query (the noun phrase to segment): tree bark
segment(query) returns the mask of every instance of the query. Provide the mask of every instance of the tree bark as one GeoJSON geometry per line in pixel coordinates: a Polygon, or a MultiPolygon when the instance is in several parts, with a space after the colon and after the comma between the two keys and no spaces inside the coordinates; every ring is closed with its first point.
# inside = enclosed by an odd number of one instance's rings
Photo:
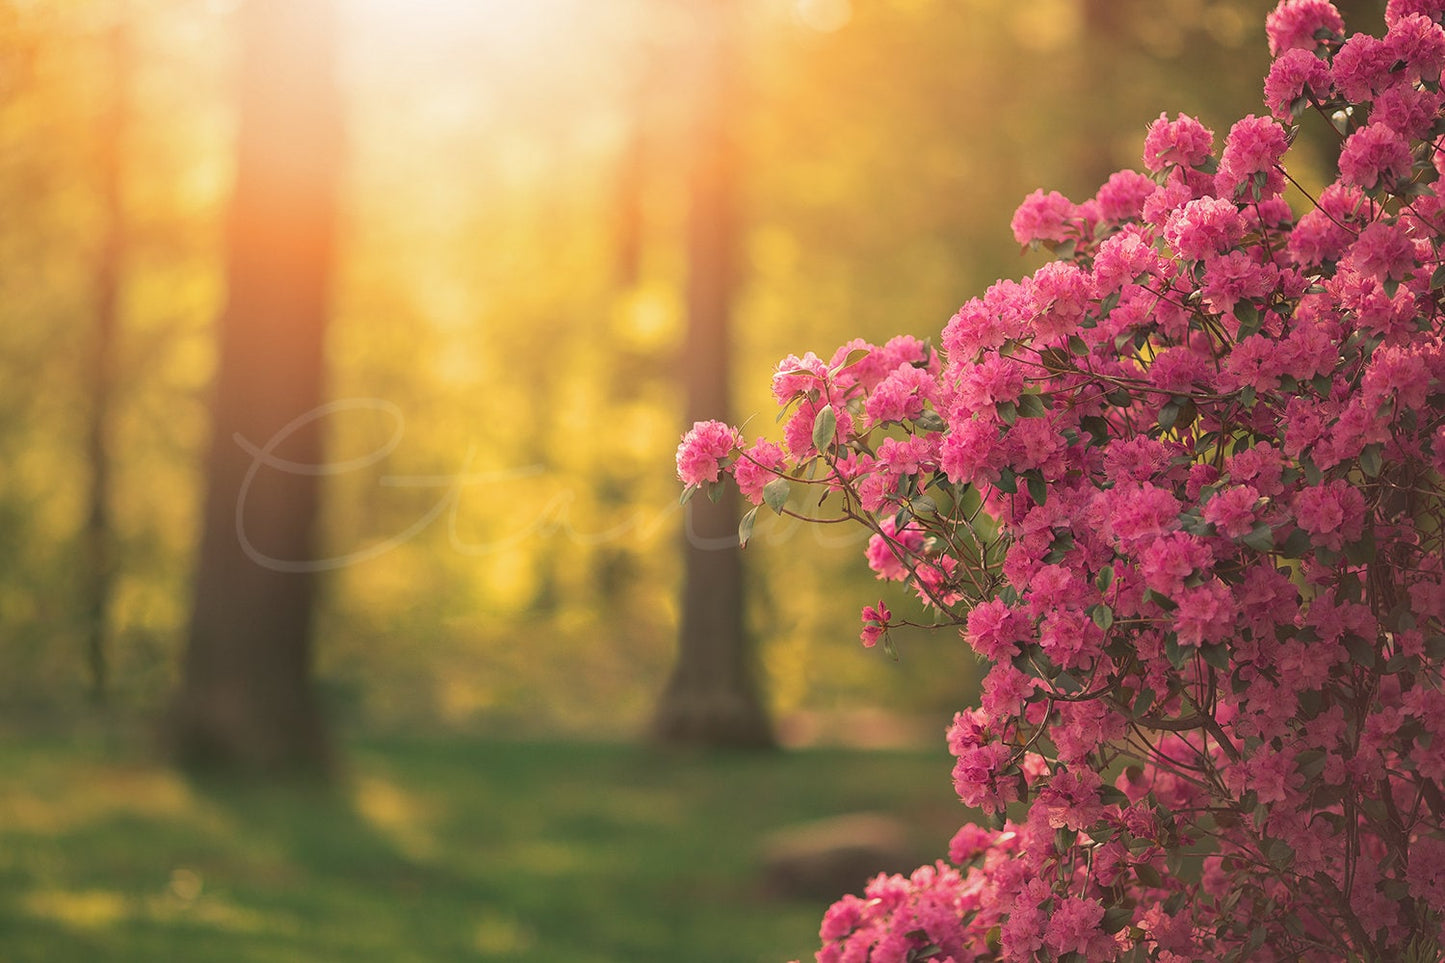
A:
{"type": "Polygon", "coordinates": [[[97,170],[101,220],[94,276],[94,318],[87,373],[91,396],[86,438],[86,454],[89,470],[88,509],[82,540],[85,550],[82,597],[85,614],[85,651],[90,697],[93,703],[104,704],[108,697],[110,618],[116,567],[114,536],[110,510],[111,485],[111,421],[116,379],[116,347],[121,287],[127,244],[123,192],[124,142],[130,108],[131,58],[128,9],[119,3],[103,44],[109,88],[98,124],[97,170]]]}
{"type": "MultiPolygon", "coordinates": [[[[737,540],[738,502],[730,486],[716,503],[700,496],[689,503],[684,552],[684,580],[678,658],[653,720],[653,736],[664,743],[752,747],[772,746],[773,734],[754,676],[752,647],[745,627],[742,559],[737,540]]],[[[739,162],[731,130],[736,121],[736,11],[731,0],[711,0],[698,4],[697,101],[690,178],[690,208],[687,230],[688,279],[687,286],[688,333],[682,369],[688,388],[688,421],[729,418],[729,333],[733,295],[738,284],[737,253],[739,229],[735,195],[739,162]]]]}
{"type": "Polygon", "coordinates": [[[328,741],[311,679],[312,621],[318,567],[314,547],[322,446],[319,415],[323,399],[324,342],[334,246],[336,177],[341,152],[340,105],[334,74],[334,12],[330,0],[249,0],[240,8],[242,42],[237,177],[228,231],[228,302],[219,320],[219,358],[202,535],[181,687],[165,731],[175,759],[187,767],[324,774],[330,761],[328,741]]]}

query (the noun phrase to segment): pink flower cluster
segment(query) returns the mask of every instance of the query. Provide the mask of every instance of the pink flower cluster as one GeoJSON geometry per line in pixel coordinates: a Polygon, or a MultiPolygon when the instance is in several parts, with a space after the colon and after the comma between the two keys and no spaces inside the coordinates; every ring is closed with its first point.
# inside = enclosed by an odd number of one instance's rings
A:
{"type": "MultiPolygon", "coordinates": [[[[880,579],[903,582],[990,665],[978,706],[958,713],[948,733],[957,796],[995,822],[961,829],[944,861],[906,876],[881,876],[827,912],[818,961],[1384,960],[1445,958],[1445,306],[1444,96],[1445,0],[1389,0],[1383,36],[1351,35],[1327,0],[1282,0],[1265,24],[1274,63],[1265,91],[1272,117],[1250,116],[1233,125],[1216,155],[1215,135],[1193,118],[1160,116],[1147,133],[1142,172],[1122,171],[1082,204],[1043,190],[1026,198],[1011,225],[1019,243],[1046,247],[1058,257],[1027,278],[1001,281],[963,306],[943,327],[940,354],[911,338],[785,360],[773,382],[786,413],[783,442],[751,445],[719,423],[697,425],[679,449],[678,475],[690,485],[710,484],[729,471],[748,498],[785,511],[767,485],[817,486],[872,533],[866,559],[880,579]],[[1283,201],[1290,120],[1313,109],[1344,125],[1337,180],[1300,214],[1283,201]]],[[[873,646],[898,619],[883,602],[864,609],[862,641],[873,646]]]]}

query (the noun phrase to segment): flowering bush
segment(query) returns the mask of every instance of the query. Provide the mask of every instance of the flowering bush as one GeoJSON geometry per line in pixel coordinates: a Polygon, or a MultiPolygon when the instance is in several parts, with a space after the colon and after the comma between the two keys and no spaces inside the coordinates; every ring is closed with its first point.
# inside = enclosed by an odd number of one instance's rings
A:
{"type": "MultiPolygon", "coordinates": [[[[730,473],[753,504],[787,513],[790,493],[805,488],[873,531],[866,556],[879,578],[902,581],[991,664],[977,707],[958,713],[948,734],[958,797],[994,820],[960,829],[945,860],[904,877],[883,875],[827,911],[818,963],[1007,960],[1441,960],[1445,909],[1445,574],[1445,205],[1434,186],[1445,167],[1444,0],[1389,0],[1384,38],[1350,35],[1327,0],[1283,0],[1266,21],[1274,62],[1264,86],[1269,115],[1240,119],[1215,153],[1215,135],[1192,117],[1163,115],[1148,129],[1143,172],[1118,172],[1086,203],[1036,191],[1012,220],[1017,240],[1057,256],[1028,279],[1000,282],[961,308],[942,331],[941,350],[909,337],[785,359],[772,381],[787,422],[781,447],[712,422],[694,428],[678,451],[688,495],[730,473]],[[1281,195],[1292,182],[1284,161],[1297,118],[1318,111],[1340,134],[1338,179],[1295,212],[1281,195]]],[[[863,610],[863,643],[885,642],[896,617],[882,602],[863,610]]]]}

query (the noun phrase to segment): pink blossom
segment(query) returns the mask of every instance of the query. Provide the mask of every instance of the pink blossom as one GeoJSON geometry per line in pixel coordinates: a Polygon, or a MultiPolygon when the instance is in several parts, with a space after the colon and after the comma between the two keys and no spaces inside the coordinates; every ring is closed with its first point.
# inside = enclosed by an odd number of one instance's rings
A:
{"type": "Polygon", "coordinates": [[[1233,124],[1228,136],[1215,180],[1216,190],[1225,197],[1234,197],[1242,193],[1254,198],[1273,196],[1283,190],[1284,180],[1279,164],[1288,146],[1288,138],[1284,129],[1272,119],[1250,115],[1233,124]]]}
{"type": "Polygon", "coordinates": [[[1355,131],[1346,140],[1339,157],[1339,168],[1343,182],[1368,190],[1376,187],[1391,188],[1408,178],[1412,162],[1409,146],[1402,136],[1385,124],[1377,122],[1355,131]]]}
{"type": "Polygon", "coordinates": [[[1419,266],[1416,250],[1407,230],[1399,223],[1380,220],[1367,225],[1347,251],[1346,261],[1355,269],[1382,282],[1388,279],[1401,280],[1408,276],[1419,266]]]}
{"type": "Polygon", "coordinates": [[[880,600],[877,606],[865,606],[861,613],[862,629],[860,636],[862,642],[865,647],[873,647],[877,642],[879,638],[886,634],[892,614],[884,602],[880,600]]]}
{"type": "Polygon", "coordinates": [[[1424,139],[1428,137],[1445,101],[1445,94],[1438,90],[1432,90],[1409,83],[1396,83],[1382,91],[1376,98],[1371,116],[1373,120],[1384,124],[1407,139],[1424,139]]]}
{"type": "Polygon", "coordinates": [[[1297,100],[1311,99],[1317,102],[1328,99],[1332,83],[1329,65],[1308,50],[1296,47],[1286,51],[1275,61],[1266,79],[1264,88],[1265,102],[1274,117],[1283,122],[1295,120],[1297,100]]]}
{"type": "Polygon", "coordinates": [[[1190,201],[1173,213],[1166,223],[1164,236],[1181,256],[1190,260],[1201,260],[1209,255],[1222,254],[1237,244],[1245,233],[1244,220],[1235,204],[1222,198],[1207,197],[1190,201]]]}
{"type": "Polygon", "coordinates": [[[1213,554],[1206,543],[1197,536],[1181,533],[1172,533],[1151,541],[1139,556],[1139,566],[1146,583],[1151,589],[1166,595],[1173,595],[1183,588],[1186,579],[1197,571],[1204,569],[1213,562],[1213,554]]]}
{"type": "Polygon", "coordinates": [[[1292,507],[1296,521],[1302,529],[1309,533],[1314,544],[1337,551],[1346,540],[1357,538],[1362,531],[1363,515],[1365,504],[1363,495],[1355,488],[1341,479],[1320,485],[1301,489],[1294,499],[1292,507]]]}
{"type": "Polygon", "coordinates": [[[801,358],[791,354],[779,362],[772,383],[773,394],[779,404],[785,404],[799,394],[821,389],[826,379],[828,369],[826,363],[810,351],[801,358]]]}
{"type": "Polygon", "coordinates": [[[684,436],[677,450],[676,459],[678,478],[688,485],[695,485],[719,480],[720,461],[730,455],[741,443],[740,433],[736,429],[718,421],[697,422],[684,436]]]}
{"type": "Polygon", "coordinates": [[[1004,603],[996,598],[979,603],[972,608],[967,617],[967,627],[964,631],[964,636],[970,646],[984,658],[995,661],[1008,659],[1019,652],[1018,643],[1024,639],[1026,627],[1022,619],[1004,603]]]}
{"type": "Polygon", "coordinates": [[[870,536],[866,554],[869,565],[880,579],[900,581],[907,577],[909,564],[915,562],[923,547],[924,535],[916,525],[910,524],[900,531],[891,517],[880,522],[881,532],[870,536]]]}
{"type": "Polygon", "coordinates": [[[1233,626],[1235,610],[1228,588],[1218,582],[1207,582],[1197,586],[1184,589],[1174,596],[1177,608],[1173,615],[1179,642],[1184,645],[1197,646],[1227,638],[1233,626]]]}
{"type": "Polygon", "coordinates": [[[1121,170],[1111,175],[1095,197],[1100,215],[1104,221],[1116,224],[1140,218],[1146,200],[1159,189],[1157,184],[1144,174],[1130,170],[1121,170]]]}
{"type": "Polygon", "coordinates": [[[1392,27],[1401,20],[1412,15],[1420,15],[1438,22],[1445,11],[1445,0],[1388,0],[1384,16],[1385,23],[1392,27]]]}
{"type": "Polygon", "coordinates": [[[1151,123],[1146,136],[1143,159],[1146,166],[1151,172],[1157,173],[1172,165],[1190,168],[1203,163],[1209,156],[1213,146],[1214,133],[1196,119],[1182,114],[1178,115],[1175,121],[1169,121],[1166,113],[1161,113],[1158,119],[1151,123]]]}
{"type": "Polygon", "coordinates": [[[896,368],[876,385],[865,404],[865,409],[872,423],[901,422],[918,418],[924,409],[925,403],[934,399],[937,392],[937,380],[926,370],[905,364],[896,368]]]}
{"type": "Polygon", "coordinates": [[[1271,55],[1278,56],[1291,49],[1315,50],[1321,44],[1316,35],[1321,32],[1337,36],[1343,32],[1345,24],[1333,4],[1324,0],[1282,0],[1266,20],[1266,31],[1271,55]]]}
{"type": "Polygon", "coordinates": [[[835,427],[832,443],[836,444],[849,436],[852,431],[852,415],[845,406],[835,403],[828,406],[820,400],[803,400],[784,427],[784,438],[787,448],[794,456],[802,458],[814,451],[814,429],[819,412],[825,407],[831,407],[834,413],[835,427]]]}
{"type": "Polygon", "coordinates": [[[754,505],[761,504],[764,486],[778,477],[785,459],[782,449],[774,443],[759,439],[738,458],[732,469],[732,473],[741,493],[754,505]]]}
{"type": "Polygon", "coordinates": [[[1428,17],[1420,14],[1396,17],[1390,25],[1383,43],[1393,62],[1403,64],[1406,82],[1423,81],[1429,83],[1437,82],[1445,65],[1445,29],[1428,17]]]}
{"type": "Polygon", "coordinates": [[[1077,266],[1063,261],[1052,261],[1040,268],[1032,278],[1031,297],[1034,329],[1038,337],[1046,339],[1064,337],[1078,329],[1094,295],[1093,285],[1088,273],[1077,266]]]}
{"type": "Polygon", "coordinates": [[[1359,102],[1370,100],[1376,92],[1387,86],[1391,63],[1391,54],[1383,41],[1368,34],[1360,33],[1349,37],[1335,55],[1332,65],[1332,74],[1337,90],[1350,101],[1359,102]]]}
{"type": "Polygon", "coordinates": [[[1050,917],[1045,934],[1045,942],[1056,954],[1079,953],[1091,961],[1104,958],[1099,955],[1100,940],[1108,940],[1100,928],[1104,914],[1104,907],[1096,900],[1070,897],[1061,901],[1050,917]]]}
{"type": "Polygon", "coordinates": [[[1365,201],[1360,189],[1336,182],[1321,193],[1318,207],[1307,212],[1302,216],[1291,235],[1288,247],[1291,255],[1297,263],[1308,266],[1316,266],[1339,258],[1356,234],[1351,228],[1353,223],[1358,221],[1358,212],[1365,201]]]}
{"type": "Polygon", "coordinates": [[[1236,485],[1225,488],[1203,505],[1202,514],[1204,520],[1214,525],[1221,534],[1233,538],[1237,538],[1251,531],[1256,521],[1255,507],[1260,497],[1258,491],[1249,485],[1236,485]]]}
{"type": "Polygon", "coordinates": [[[1062,242],[1070,236],[1069,222],[1076,217],[1076,206],[1059,192],[1051,191],[1046,194],[1041,190],[1036,190],[1026,198],[1013,215],[1011,226],[1015,237],[1021,245],[1027,245],[1042,242],[1062,242]]]}

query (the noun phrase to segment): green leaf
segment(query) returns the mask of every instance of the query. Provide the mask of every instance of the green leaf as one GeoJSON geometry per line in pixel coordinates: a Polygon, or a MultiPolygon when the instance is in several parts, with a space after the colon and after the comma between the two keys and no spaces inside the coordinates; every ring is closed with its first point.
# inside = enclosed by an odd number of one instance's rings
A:
{"type": "Polygon", "coordinates": [[[1271,552],[1274,548],[1273,530],[1267,522],[1260,522],[1254,526],[1252,530],[1240,539],[1244,544],[1260,552],[1271,552]]]}
{"type": "Polygon", "coordinates": [[[1201,646],[1201,654],[1206,664],[1222,671],[1228,669],[1230,664],[1228,647],[1222,642],[1201,646]]]}
{"type": "Polygon", "coordinates": [[[848,353],[843,360],[837,367],[833,369],[833,373],[835,374],[855,365],[863,360],[871,354],[871,350],[866,348],[855,348],[848,353]]]}
{"type": "Polygon", "coordinates": [[[1030,469],[1025,475],[1028,493],[1036,504],[1041,506],[1045,504],[1047,493],[1047,485],[1039,472],[1035,469],[1030,469]]]}
{"type": "Polygon", "coordinates": [[[1241,340],[1257,332],[1261,325],[1261,316],[1259,310],[1251,301],[1242,300],[1234,306],[1233,314],[1239,322],[1237,340],[1241,340]]]}
{"type": "Polygon", "coordinates": [[[1101,416],[1093,415],[1080,418],[1080,427],[1090,434],[1092,447],[1102,446],[1107,443],[1110,436],[1110,427],[1108,421],[1101,416]]]}
{"type": "Polygon", "coordinates": [[[1167,431],[1173,428],[1181,412],[1181,405],[1178,399],[1171,399],[1171,401],[1165,404],[1161,409],[1158,416],[1158,426],[1167,431]]]}
{"type": "Polygon", "coordinates": [[[917,418],[913,419],[914,424],[924,431],[939,432],[947,430],[947,423],[943,417],[932,409],[924,409],[917,418]]]}
{"type": "Polygon", "coordinates": [[[1114,622],[1114,614],[1111,607],[1103,603],[1094,605],[1090,611],[1092,620],[1101,630],[1108,631],[1114,622]]]}
{"type": "Polygon", "coordinates": [[[820,452],[828,450],[832,445],[836,434],[837,422],[836,415],[831,405],[825,405],[816,414],[812,431],[812,439],[814,447],[820,452]]]}
{"type": "Polygon", "coordinates": [[[1071,353],[1077,356],[1087,355],[1089,351],[1089,347],[1083,339],[1077,335],[1069,335],[1067,343],[1071,353]]]}
{"type": "Polygon", "coordinates": [[[1280,550],[1287,556],[1297,558],[1302,557],[1311,550],[1312,546],[1308,533],[1302,529],[1296,527],[1280,546],[1280,550]]]}
{"type": "Polygon", "coordinates": [[[1353,565],[1364,565],[1376,560],[1377,548],[1373,528],[1366,528],[1360,539],[1345,546],[1345,556],[1353,565]]]}
{"type": "Polygon", "coordinates": [[[1041,417],[1047,412],[1042,396],[1030,393],[1022,395],[1017,403],[1017,410],[1020,416],[1027,418],[1041,417]]]}
{"type": "Polygon", "coordinates": [[[1360,455],[1360,466],[1362,471],[1367,477],[1374,478],[1379,476],[1382,470],[1382,452],[1383,446],[1380,442],[1365,446],[1360,455]]]}
{"type": "Polygon", "coordinates": [[[776,478],[766,484],[762,492],[764,503],[777,514],[781,514],[788,500],[791,486],[787,478],[776,478]]]}
{"type": "Polygon", "coordinates": [[[938,506],[935,500],[931,497],[927,495],[918,495],[910,500],[911,505],[915,516],[921,513],[938,513],[938,506]]]}
{"type": "Polygon", "coordinates": [[[1018,489],[1017,484],[1017,477],[1011,469],[1005,468],[1000,470],[1000,479],[994,484],[998,490],[1008,494],[1016,493],[1018,489]]]}
{"type": "Polygon", "coordinates": [[[1101,568],[1096,576],[1095,582],[1096,587],[1101,593],[1107,591],[1114,579],[1115,573],[1112,565],[1106,565],[1101,568]]]}
{"type": "Polygon", "coordinates": [[[1122,408],[1126,408],[1132,405],[1134,400],[1132,395],[1127,389],[1121,388],[1117,388],[1105,394],[1105,399],[1111,406],[1122,408]]]}
{"type": "Polygon", "coordinates": [[[697,484],[693,484],[685,487],[680,497],[679,504],[684,505],[688,504],[698,492],[701,486],[697,484]]]}
{"type": "Polygon", "coordinates": [[[1441,263],[1432,274],[1430,281],[1430,290],[1438,290],[1445,286],[1445,263],[1441,263]]]}
{"type": "Polygon", "coordinates": [[[1132,922],[1133,910],[1125,906],[1112,906],[1106,910],[1101,925],[1104,931],[1109,934],[1116,933],[1132,922]]]}
{"type": "Polygon", "coordinates": [[[999,416],[1007,425],[1013,425],[1017,420],[1018,416],[1018,407],[1016,403],[1008,401],[996,402],[996,409],[999,416]]]}
{"type": "Polygon", "coordinates": [[[738,529],[738,538],[740,547],[745,547],[752,534],[758,509],[756,505],[744,515],[739,524],[738,529]]]}
{"type": "Polygon", "coordinates": [[[1356,634],[1347,632],[1344,636],[1344,644],[1353,662],[1367,669],[1372,668],[1376,662],[1376,652],[1374,644],[1363,637],[1356,634]]]}

